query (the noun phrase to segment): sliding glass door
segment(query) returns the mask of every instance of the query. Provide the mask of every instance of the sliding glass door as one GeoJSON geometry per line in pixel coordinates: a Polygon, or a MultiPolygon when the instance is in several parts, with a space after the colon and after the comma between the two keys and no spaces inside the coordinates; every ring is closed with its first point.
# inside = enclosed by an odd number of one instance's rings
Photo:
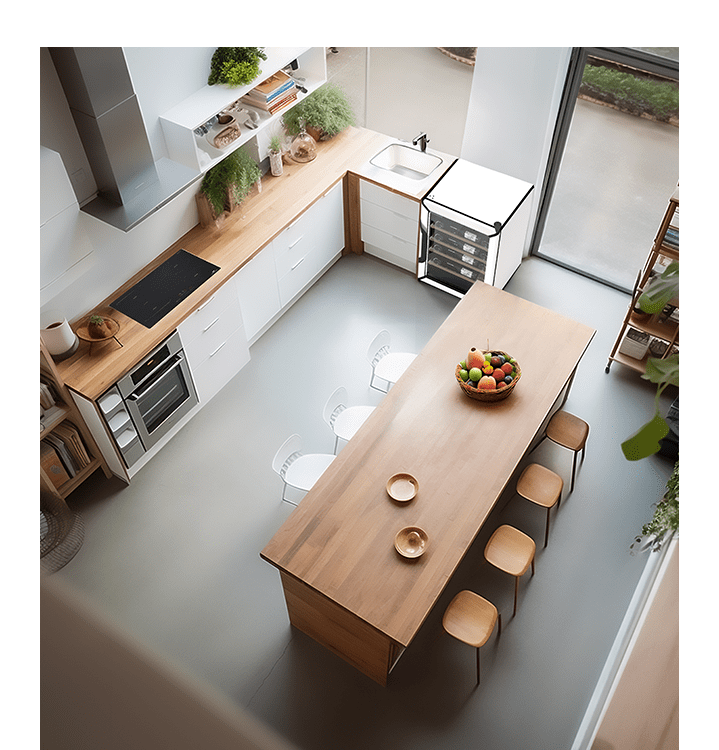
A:
{"type": "Polygon", "coordinates": [[[647,256],[669,198],[678,181],[678,48],[576,48],[573,55],[543,191],[532,250],[535,254],[620,289],[630,291],[647,256]]]}

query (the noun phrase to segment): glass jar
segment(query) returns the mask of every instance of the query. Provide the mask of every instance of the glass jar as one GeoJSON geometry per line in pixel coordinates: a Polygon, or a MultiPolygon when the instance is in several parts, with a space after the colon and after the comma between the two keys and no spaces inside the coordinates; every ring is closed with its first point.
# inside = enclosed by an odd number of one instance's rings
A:
{"type": "Polygon", "coordinates": [[[317,154],[316,143],[314,139],[306,132],[304,124],[302,124],[299,134],[293,140],[290,147],[290,157],[295,161],[301,163],[309,162],[315,159],[317,154]]]}

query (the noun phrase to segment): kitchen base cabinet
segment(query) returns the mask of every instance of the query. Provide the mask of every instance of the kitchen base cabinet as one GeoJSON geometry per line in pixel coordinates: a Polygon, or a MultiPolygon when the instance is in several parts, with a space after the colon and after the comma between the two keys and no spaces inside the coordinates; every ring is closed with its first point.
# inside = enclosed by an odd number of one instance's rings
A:
{"type": "Polygon", "coordinates": [[[252,344],[257,340],[280,312],[281,306],[272,243],[270,243],[236,273],[234,277],[234,281],[240,303],[242,317],[248,342],[252,344]]]}
{"type": "Polygon", "coordinates": [[[365,180],[360,180],[361,238],[364,244],[364,251],[411,272],[416,274],[417,252],[419,225],[419,203],[365,180]]]}
{"type": "Polygon", "coordinates": [[[234,375],[238,373],[250,360],[250,356],[247,342],[243,328],[238,328],[212,351],[204,361],[196,367],[191,367],[194,381],[200,403],[204,405],[222,389],[234,375]]]}

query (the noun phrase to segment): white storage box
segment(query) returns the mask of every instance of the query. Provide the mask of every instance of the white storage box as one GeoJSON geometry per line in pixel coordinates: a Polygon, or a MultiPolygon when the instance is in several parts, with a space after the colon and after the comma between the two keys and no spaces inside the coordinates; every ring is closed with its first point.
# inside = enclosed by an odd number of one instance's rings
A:
{"type": "Polygon", "coordinates": [[[646,333],[629,327],[619,348],[620,353],[636,359],[642,359],[646,354],[648,350],[651,337],[646,333]]]}

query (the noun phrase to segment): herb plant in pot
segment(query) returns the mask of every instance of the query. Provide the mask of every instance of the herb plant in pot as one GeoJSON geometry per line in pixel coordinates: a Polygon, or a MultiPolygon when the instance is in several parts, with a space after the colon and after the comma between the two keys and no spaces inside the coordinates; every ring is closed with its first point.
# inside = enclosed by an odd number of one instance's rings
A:
{"type": "Polygon", "coordinates": [[[261,174],[258,166],[247,152],[243,148],[239,148],[209,170],[203,179],[198,197],[198,206],[201,224],[205,226],[218,221],[226,211],[230,212],[246,198],[254,184],[260,180],[261,174]]]}
{"type": "Polygon", "coordinates": [[[282,146],[281,141],[278,135],[273,135],[270,139],[268,150],[270,162],[270,168],[272,176],[280,176],[283,174],[282,151],[282,146]]]}
{"type": "Polygon", "coordinates": [[[259,76],[261,72],[259,65],[261,60],[265,60],[268,58],[261,47],[220,47],[215,50],[211,60],[208,81],[208,85],[225,84],[231,87],[246,85],[259,76]]]}
{"type": "Polygon", "coordinates": [[[326,83],[306,97],[283,115],[283,124],[289,135],[298,135],[301,131],[303,122],[308,133],[317,141],[327,140],[348,127],[356,124],[355,116],[344,91],[334,84],[326,83]]]}

